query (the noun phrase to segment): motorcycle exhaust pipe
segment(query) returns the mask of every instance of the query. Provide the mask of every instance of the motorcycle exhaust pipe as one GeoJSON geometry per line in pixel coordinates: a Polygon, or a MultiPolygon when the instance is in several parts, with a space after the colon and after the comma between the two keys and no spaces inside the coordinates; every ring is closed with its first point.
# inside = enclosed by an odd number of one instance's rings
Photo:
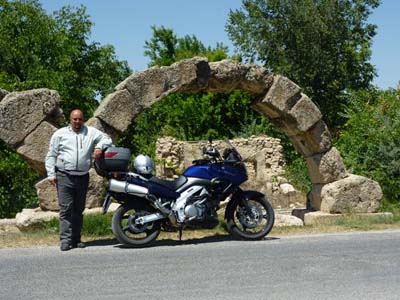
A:
{"type": "Polygon", "coordinates": [[[167,218],[162,214],[160,213],[153,213],[155,214],[145,215],[147,216],[138,217],[135,221],[136,224],[141,225],[163,219],[167,218]]]}
{"type": "Polygon", "coordinates": [[[125,181],[121,181],[114,179],[110,179],[108,185],[108,189],[111,191],[115,192],[132,194],[138,196],[144,197],[148,193],[148,189],[144,187],[134,184],[129,184],[129,183],[125,181]]]}

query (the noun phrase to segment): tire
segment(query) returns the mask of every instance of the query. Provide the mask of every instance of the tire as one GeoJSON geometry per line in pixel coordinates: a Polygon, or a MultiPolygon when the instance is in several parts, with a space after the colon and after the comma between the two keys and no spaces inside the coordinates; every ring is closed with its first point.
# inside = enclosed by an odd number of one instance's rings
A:
{"type": "Polygon", "coordinates": [[[264,196],[248,199],[248,204],[254,215],[250,216],[241,201],[237,201],[235,206],[229,211],[227,216],[228,230],[234,237],[244,240],[259,240],[265,237],[270,232],[273,227],[275,217],[273,208],[266,198],[264,196]]]}
{"type": "Polygon", "coordinates": [[[152,213],[150,208],[145,208],[135,209],[134,207],[126,205],[121,205],[116,211],[113,216],[112,221],[112,230],[115,236],[120,243],[128,246],[133,247],[147,246],[157,238],[160,232],[160,223],[156,221],[143,226],[139,226],[134,224],[135,219],[141,216],[147,215],[152,213]]]}

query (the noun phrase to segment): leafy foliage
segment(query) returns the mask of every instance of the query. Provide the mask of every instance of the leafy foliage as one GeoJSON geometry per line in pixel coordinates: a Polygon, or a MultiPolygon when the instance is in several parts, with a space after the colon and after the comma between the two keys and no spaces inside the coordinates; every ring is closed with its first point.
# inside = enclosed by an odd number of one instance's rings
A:
{"type": "Polygon", "coordinates": [[[324,0],[320,1],[310,0],[289,1],[273,0],[243,0],[242,8],[230,13],[226,27],[228,34],[240,53],[246,60],[263,62],[266,67],[274,72],[288,77],[305,89],[305,91],[319,106],[330,128],[334,127],[345,122],[338,113],[347,100],[344,93],[350,89],[356,90],[368,87],[375,74],[374,68],[369,62],[371,53],[370,49],[372,40],[375,34],[376,26],[366,23],[367,19],[373,9],[379,5],[379,0],[364,0],[360,1],[348,0],[324,0]]]}
{"type": "Polygon", "coordinates": [[[182,38],[177,38],[172,29],[169,29],[162,26],[159,28],[152,26],[153,36],[149,41],[145,41],[145,50],[144,54],[151,59],[148,67],[157,66],[168,66],[177,61],[187,58],[191,58],[195,56],[202,56],[207,57],[209,61],[219,61],[228,57],[227,56],[228,48],[221,43],[217,43],[216,48],[206,47],[194,36],[187,35],[182,38]]]}
{"type": "MultiPolygon", "coordinates": [[[[251,96],[239,91],[235,91],[230,94],[216,94],[212,93],[198,94],[187,94],[179,93],[171,95],[149,108],[139,115],[126,134],[121,139],[120,144],[130,148],[135,154],[143,152],[152,155],[155,153],[155,143],[158,137],[168,135],[183,140],[206,140],[211,137],[212,139],[223,138],[231,138],[238,135],[238,133],[243,131],[247,124],[253,124],[250,129],[262,132],[270,125],[264,119],[250,108],[251,96]]],[[[249,135],[256,133],[247,131],[246,134],[249,135]]]]}
{"type": "Polygon", "coordinates": [[[25,161],[21,158],[1,140],[0,141],[0,161],[0,218],[12,217],[23,208],[38,206],[38,201],[34,185],[37,175],[33,171],[29,169],[25,161]]]}
{"type": "Polygon", "coordinates": [[[373,179],[379,182],[387,199],[393,201],[400,201],[400,149],[398,141],[400,140],[400,90],[388,89],[390,90],[381,92],[373,91],[371,92],[361,91],[353,95],[352,106],[347,108],[347,114],[348,120],[341,134],[337,143],[338,147],[342,154],[346,164],[350,171],[373,179]]]}
{"type": "Polygon", "coordinates": [[[116,60],[113,45],[100,46],[97,42],[87,43],[93,25],[84,7],[64,7],[51,16],[47,15],[37,0],[17,1],[0,0],[0,73],[0,87],[10,91],[31,89],[44,87],[57,90],[60,94],[62,99],[61,106],[67,116],[73,108],[79,107],[90,117],[97,106],[96,98],[103,97],[112,91],[116,84],[128,76],[131,72],[126,62],[116,60]]]}

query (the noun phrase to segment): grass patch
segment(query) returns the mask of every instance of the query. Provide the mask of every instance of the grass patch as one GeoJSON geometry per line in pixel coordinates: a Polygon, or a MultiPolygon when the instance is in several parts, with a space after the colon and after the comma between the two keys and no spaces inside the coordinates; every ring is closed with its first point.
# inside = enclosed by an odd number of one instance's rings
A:
{"type": "MultiPolygon", "coordinates": [[[[393,218],[380,217],[368,218],[364,218],[359,215],[352,214],[346,215],[339,219],[332,220],[329,224],[323,224],[303,226],[274,227],[268,237],[291,235],[312,234],[354,231],[383,230],[388,229],[400,229],[400,205],[397,204],[385,203],[385,210],[393,213],[393,218]]],[[[27,232],[0,232],[0,248],[15,247],[57,246],[59,243],[59,222],[57,218],[51,220],[42,224],[36,228],[27,232]]],[[[82,238],[84,242],[99,241],[111,241],[115,238],[112,233],[111,224],[112,214],[94,214],[92,215],[85,215],[82,232],[82,238]]],[[[211,230],[199,229],[194,230],[190,229],[183,230],[182,240],[202,239],[212,237],[225,237],[228,235],[226,222],[221,218],[217,227],[211,230]]],[[[160,240],[178,240],[178,236],[177,232],[165,232],[163,230],[158,238],[160,240]]]]}

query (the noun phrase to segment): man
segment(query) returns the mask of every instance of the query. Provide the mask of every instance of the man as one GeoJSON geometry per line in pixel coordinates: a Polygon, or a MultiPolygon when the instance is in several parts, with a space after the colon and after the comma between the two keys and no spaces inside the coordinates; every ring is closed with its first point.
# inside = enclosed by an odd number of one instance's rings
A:
{"type": "Polygon", "coordinates": [[[92,153],[95,159],[100,158],[103,146],[112,144],[112,141],[108,135],[95,128],[84,125],[84,118],[81,110],[75,108],[70,115],[70,125],[57,130],[53,135],[50,141],[49,151],[46,156],[46,168],[49,182],[57,188],[58,199],[60,208],[59,216],[60,224],[60,245],[61,251],[65,251],[75,248],[84,248],[85,244],[81,240],[81,231],[87,191],[89,182],[89,171],[92,161],[92,153]]]}

